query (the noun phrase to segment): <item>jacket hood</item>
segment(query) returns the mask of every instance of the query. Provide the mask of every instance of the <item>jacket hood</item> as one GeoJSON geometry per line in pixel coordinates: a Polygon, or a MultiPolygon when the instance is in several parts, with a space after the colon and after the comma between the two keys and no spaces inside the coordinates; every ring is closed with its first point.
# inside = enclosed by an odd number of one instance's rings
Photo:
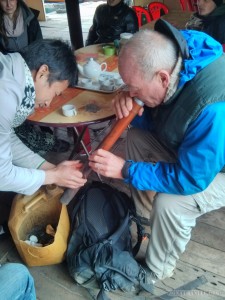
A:
{"type": "Polygon", "coordinates": [[[178,87],[182,87],[185,83],[191,80],[199,72],[205,67],[218,58],[223,54],[223,49],[220,43],[215,40],[210,36],[202,32],[193,30],[180,30],[187,42],[189,50],[190,55],[189,59],[185,59],[183,62],[183,67],[180,73],[180,79],[178,87]]]}
{"type": "Polygon", "coordinates": [[[219,6],[214,10],[213,11],[212,13],[207,16],[209,17],[213,17],[218,16],[225,15],[225,4],[223,4],[219,6]]]}

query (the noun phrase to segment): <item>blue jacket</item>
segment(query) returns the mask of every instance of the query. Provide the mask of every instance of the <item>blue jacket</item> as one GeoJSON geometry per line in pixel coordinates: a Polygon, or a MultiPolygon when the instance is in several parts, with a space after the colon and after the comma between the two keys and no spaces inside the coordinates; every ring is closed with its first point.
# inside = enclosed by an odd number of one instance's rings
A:
{"type": "MultiPolygon", "coordinates": [[[[225,165],[225,124],[224,120],[225,112],[225,98],[220,101],[206,106],[194,121],[190,123],[177,150],[177,159],[176,163],[157,162],[156,164],[143,162],[133,162],[129,168],[129,178],[124,180],[130,183],[139,190],[152,190],[165,193],[188,195],[197,193],[203,191],[213,180],[218,173],[222,170],[225,165]]],[[[209,36],[201,32],[187,31],[181,31],[188,43],[190,53],[192,58],[184,61],[184,68],[180,74],[179,88],[184,88],[197,74],[211,63],[217,60],[223,54],[221,45],[209,36]]],[[[144,114],[140,117],[136,117],[132,125],[145,130],[154,130],[154,126],[151,121],[150,116],[149,109],[145,109],[144,114]]]]}

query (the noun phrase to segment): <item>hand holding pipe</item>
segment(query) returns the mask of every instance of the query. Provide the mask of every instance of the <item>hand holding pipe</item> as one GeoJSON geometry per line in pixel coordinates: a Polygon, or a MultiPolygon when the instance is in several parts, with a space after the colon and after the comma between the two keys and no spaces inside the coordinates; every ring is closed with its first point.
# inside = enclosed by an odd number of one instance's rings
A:
{"type": "MultiPolygon", "coordinates": [[[[127,127],[138,113],[141,107],[144,105],[142,101],[136,98],[134,98],[133,102],[133,106],[128,116],[121,119],[117,120],[110,132],[109,132],[97,148],[98,149],[103,149],[109,151],[127,127]]],[[[75,189],[71,189],[67,188],[64,192],[60,199],[60,202],[67,205],[73,198],[76,194],[80,188],[75,189]]],[[[83,172],[84,177],[87,178],[90,173],[91,173],[91,169],[88,165],[88,161],[87,160],[87,165],[84,165],[83,172]]]]}

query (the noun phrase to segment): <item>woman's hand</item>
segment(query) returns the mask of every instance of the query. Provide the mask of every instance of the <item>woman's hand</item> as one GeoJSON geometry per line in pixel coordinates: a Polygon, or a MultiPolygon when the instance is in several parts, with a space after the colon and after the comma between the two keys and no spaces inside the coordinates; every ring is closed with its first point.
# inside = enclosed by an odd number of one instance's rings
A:
{"type": "Polygon", "coordinates": [[[45,169],[46,176],[44,184],[55,184],[59,186],[75,189],[80,187],[84,185],[87,181],[87,180],[83,178],[83,173],[82,175],[81,169],[83,165],[80,161],[64,161],[53,168],[46,170],[45,169]]]}
{"type": "Polygon", "coordinates": [[[98,149],[90,155],[89,160],[89,165],[93,171],[97,173],[106,177],[121,179],[123,178],[121,172],[125,161],[124,159],[113,154],[112,153],[102,149],[98,149]]]}

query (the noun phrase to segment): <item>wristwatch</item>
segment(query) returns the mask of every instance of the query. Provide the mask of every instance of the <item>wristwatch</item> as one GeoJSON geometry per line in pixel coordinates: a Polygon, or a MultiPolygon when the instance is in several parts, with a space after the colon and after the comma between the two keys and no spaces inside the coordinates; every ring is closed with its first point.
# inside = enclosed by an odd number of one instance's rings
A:
{"type": "Polygon", "coordinates": [[[129,160],[125,161],[125,162],[121,171],[123,178],[125,179],[129,178],[129,171],[130,165],[134,162],[130,160],[129,160]]]}

